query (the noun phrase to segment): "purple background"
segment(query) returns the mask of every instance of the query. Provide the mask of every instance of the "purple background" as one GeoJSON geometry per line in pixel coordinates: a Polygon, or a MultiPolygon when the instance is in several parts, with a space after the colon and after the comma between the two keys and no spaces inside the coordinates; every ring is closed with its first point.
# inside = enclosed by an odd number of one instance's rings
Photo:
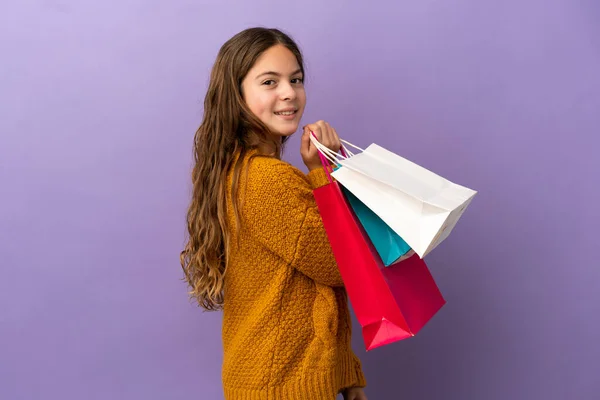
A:
{"type": "MultiPolygon", "coordinates": [[[[376,142],[479,193],[451,237],[427,259],[448,304],[417,337],[366,354],[357,326],[353,343],[364,364],[370,399],[502,400],[507,399],[594,399],[600,390],[600,267],[596,254],[599,222],[600,4],[594,0],[449,0],[272,2],[268,1],[2,0],[0,10],[0,399],[39,399],[222,399],[220,313],[203,313],[188,302],[177,257],[184,241],[184,216],[188,201],[192,138],[202,116],[201,106],[211,66],[220,45],[237,31],[252,25],[278,26],[292,33],[304,50],[308,69],[308,106],[305,122],[326,118],[342,136],[361,147],[376,142]]],[[[287,150],[287,159],[301,167],[296,137],[287,150]]]]}

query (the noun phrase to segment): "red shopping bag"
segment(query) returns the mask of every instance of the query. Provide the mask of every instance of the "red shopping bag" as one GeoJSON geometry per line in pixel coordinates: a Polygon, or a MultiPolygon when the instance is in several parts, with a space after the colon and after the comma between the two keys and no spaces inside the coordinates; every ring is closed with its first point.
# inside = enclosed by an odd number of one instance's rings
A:
{"type": "Polygon", "coordinates": [[[356,316],[362,328],[363,339],[368,350],[414,336],[439,310],[446,303],[424,261],[416,254],[402,262],[386,267],[363,228],[337,182],[332,182],[313,191],[331,247],[356,316]]]}

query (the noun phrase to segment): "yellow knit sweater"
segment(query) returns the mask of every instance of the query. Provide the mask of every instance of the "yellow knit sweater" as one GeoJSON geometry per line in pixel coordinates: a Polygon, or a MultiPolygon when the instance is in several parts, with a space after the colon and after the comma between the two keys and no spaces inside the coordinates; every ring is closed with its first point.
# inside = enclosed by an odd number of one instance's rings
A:
{"type": "MultiPolygon", "coordinates": [[[[222,336],[224,351],[222,374],[225,400],[333,400],[343,388],[366,385],[360,362],[351,349],[351,324],[345,291],[311,190],[328,183],[324,169],[315,170],[307,175],[289,164],[271,157],[256,156],[248,164],[248,155],[243,162],[239,184],[239,196],[242,201],[240,212],[242,220],[241,232],[237,232],[230,189],[228,192],[228,221],[232,231],[231,250],[225,280],[222,336]]],[[[232,175],[230,171],[228,182],[231,189],[232,175]]]]}

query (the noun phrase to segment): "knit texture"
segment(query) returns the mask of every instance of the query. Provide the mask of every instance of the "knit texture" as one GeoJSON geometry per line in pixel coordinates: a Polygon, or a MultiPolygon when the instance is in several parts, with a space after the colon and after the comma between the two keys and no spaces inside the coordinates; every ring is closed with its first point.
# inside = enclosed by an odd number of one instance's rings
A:
{"type": "Polygon", "coordinates": [[[341,390],[348,387],[366,385],[360,362],[351,349],[351,323],[345,289],[330,247],[312,191],[329,182],[323,169],[314,170],[307,175],[289,164],[271,157],[257,156],[248,162],[249,154],[243,161],[239,183],[240,210],[242,225],[238,232],[231,196],[232,172],[228,178],[228,221],[232,234],[230,254],[225,280],[222,336],[224,351],[222,374],[225,400],[334,400],[341,390]]]}

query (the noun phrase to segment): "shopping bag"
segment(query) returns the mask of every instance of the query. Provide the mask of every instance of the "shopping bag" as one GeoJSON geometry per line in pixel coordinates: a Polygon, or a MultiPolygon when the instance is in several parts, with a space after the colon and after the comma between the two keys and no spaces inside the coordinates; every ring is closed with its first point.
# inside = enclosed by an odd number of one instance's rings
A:
{"type": "Polygon", "coordinates": [[[320,144],[314,136],[310,138],[322,153],[340,167],[330,174],[350,192],[383,220],[395,232],[422,258],[428,254],[449,236],[477,192],[471,189],[454,183],[376,144],[372,144],[363,150],[346,141],[342,142],[361,151],[355,155],[346,146],[344,155],[337,154],[320,144]]]}
{"type": "Polygon", "coordinates": [[[410,258],[386,268],[342,191],[338,182],[331,180],[329,184],[316,189],[313,192],[327,235],[350,301],[358,321],[362,328],[362,334],[366,349],[370,350],[394,342],[414,336],[440,309],[446,303],[424,261],[416,254],[410,258]]]}
{"type": "Polygon", "coordinates": [[[395,232],[376,214],[350,192],[341,185],[342,191],[349,203],[358,219],[382,260],[384,265],[388,266],[401,261],[415,254],[408,244],[395,232]]]}

